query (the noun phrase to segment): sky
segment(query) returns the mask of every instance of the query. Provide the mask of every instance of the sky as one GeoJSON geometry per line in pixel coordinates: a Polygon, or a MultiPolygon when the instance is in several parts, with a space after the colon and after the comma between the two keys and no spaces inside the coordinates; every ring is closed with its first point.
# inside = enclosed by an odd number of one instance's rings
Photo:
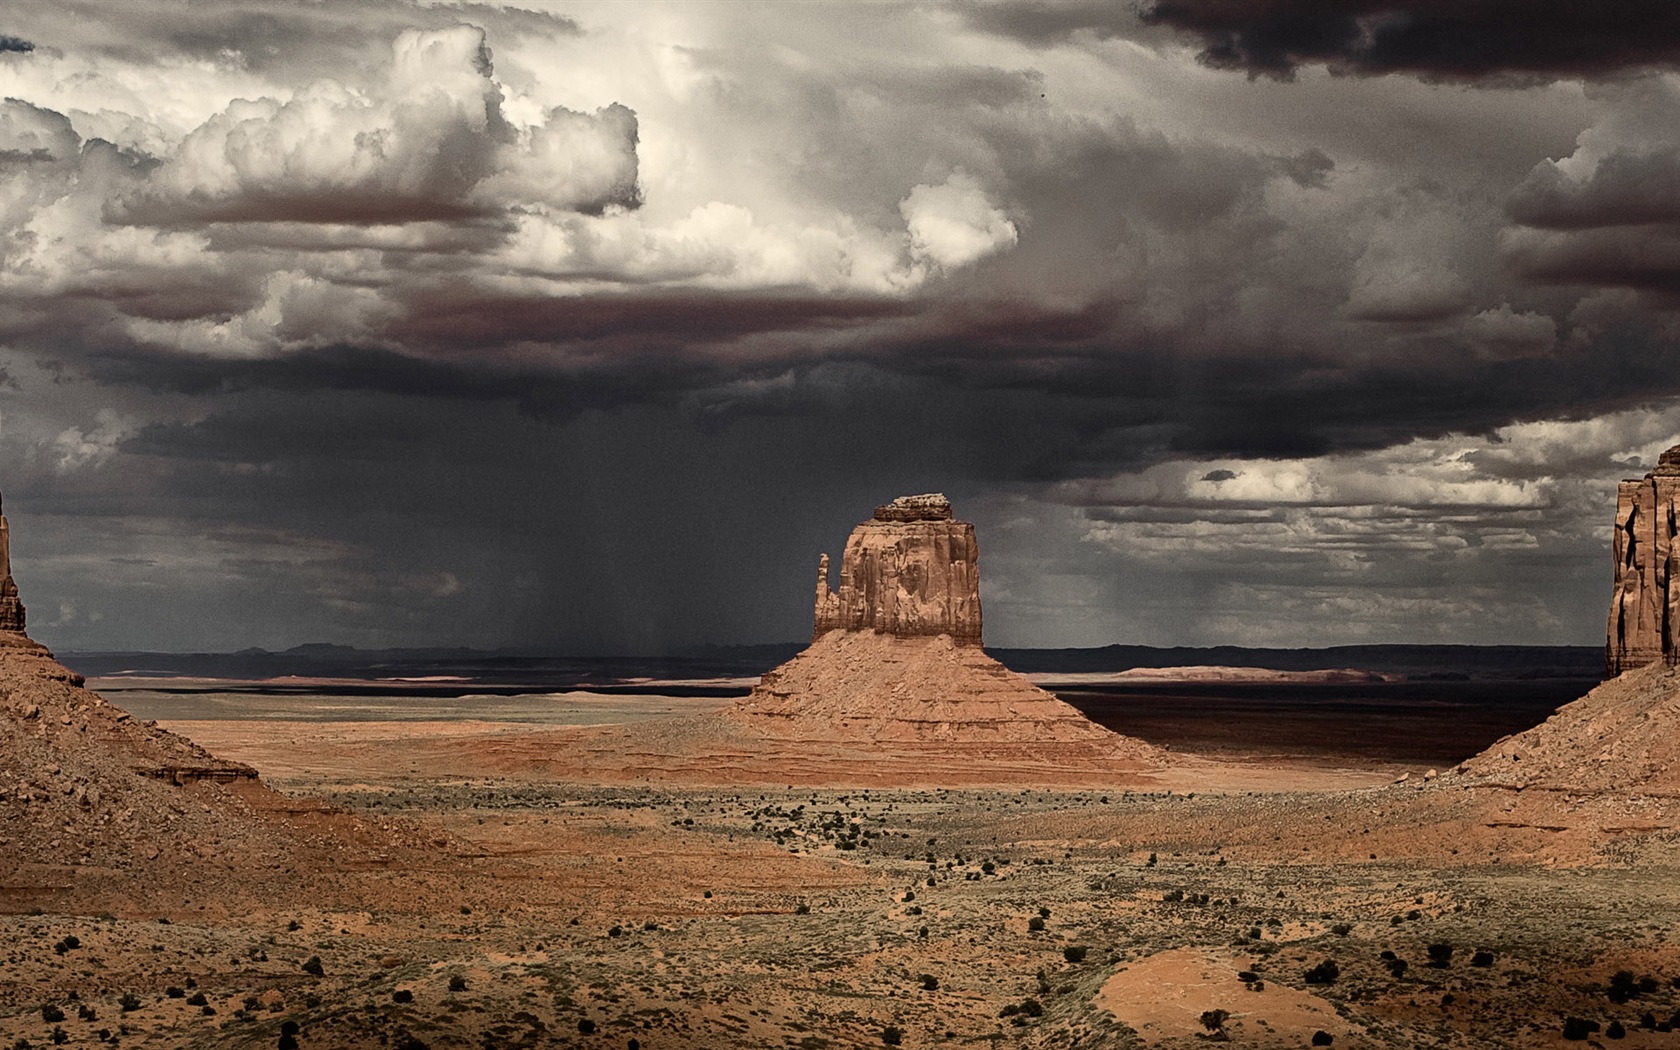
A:
{"type": "Polygon", "coordinates": [[[281,648],[296,644],[516,646],[587,655],[799,639],[808,631],[815,561],[893,495],[942,490],[978,531],[988,645],[1325,645],[1373,642],[1600,644],[1607,606],[1614,488],[1680,440],[1680,7],[1665,0],[1192,0],[850,3],[483,3],[45,0],[5,5],[0,20],[0,482],[32,635],[61,650],[281,648]]]}

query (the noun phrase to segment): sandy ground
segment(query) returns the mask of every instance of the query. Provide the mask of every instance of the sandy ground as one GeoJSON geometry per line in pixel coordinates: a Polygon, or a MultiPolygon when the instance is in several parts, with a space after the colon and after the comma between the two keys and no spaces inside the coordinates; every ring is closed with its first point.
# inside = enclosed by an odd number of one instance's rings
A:
{"type": "MultiPolygon", "coordinates": [[[[92,870],[0,901],[0,1046],[277,1047],[291,1024],[301,1048],[420,1047],[1186,1047],[1214,1040],[1201,1015],[1223,1009],[1223,1031],[1235,1046],[1302,1047],[1320,1030],[1338,1047],[1562,1047],[1568,1017],[1599,1024],[1599,1046],[1680,1046],[1671,1021],[1680,1007],[1680,893],[1671,820],[1657,802],[1637,827],[1606,832],[1628,804],[1459,785],[1307,763],[1189,761],[1149,783],[1054,790],[739,783],[630,780],[589,767],[584,728],[523,720],[392,720],[367,709],[336,718],[302,717],[285,697],[257,718],[199,717],[164,721],[225,757],[257,766],[271,786],[345,809],[372,827],[413,828],[435,853],[394,853],[362,870],[296,872],[296,891],[269,877],[259,895],[209,880],[136,898],[92,870]],[[1334,980],[1308,979],[1331,961],[1334,980]]],[[[587,709],[630,734],[659,731],[646,706],[618,696],[587,709]]],[[[690,716],[717,701],[682,701],[690,716]]]]}
{"type": "MultiPolygon", "coordinates": [[[[581,746],[591,740],[579,733],[516,722],[419,720],[332,722],[268,718],[257,720],[166,720],[159,724],[197,741],[220,756],[258,766],[271,781],[351,775],[360,772],[382,777],[467,778],[493,770],[501,775],[525,780],[611,783],[643,781],[646,771],[624,775],[595,761],[595,754],[581,746]]],[[[1395,780],[1392,768],[1350,768],[1313,763],[1215,762],[1180,755],[1172,768],[1128,780],[1127,785],[1185,792],[1326,791],[1378,786],[1395,780]]],[[[709,766],[674,771],[663,779],[697,787],[731,783],[845,778],[843,769],[812,774],[757,756],[743,756],[732,763],[719,754],[709,766]]],[[[924,776],[925,770],[905,770],[903,778],[883,778],[879,758],[867,782],[877,788],[903,787],[905,778],[924,776]]],[[[719,700],[688,701],[693,708],[716,707],[719,700]]],[[[976,764],[975,777],[987,775],[987,766],[976,764]]],[[[609,711],[597,712],[606,725],[609,711]]],[[[970,778],[952,778],[965,786],[970,778]]]]}

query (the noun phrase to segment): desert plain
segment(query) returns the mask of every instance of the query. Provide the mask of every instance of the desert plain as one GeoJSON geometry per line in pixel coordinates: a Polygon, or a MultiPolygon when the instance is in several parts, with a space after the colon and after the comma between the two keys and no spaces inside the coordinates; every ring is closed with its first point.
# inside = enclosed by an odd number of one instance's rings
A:
{"type": "MultiPolygon", "coordinates": [[[[574,692],[424,704],[345,695],[330,682],[296,683],[279,695],[244,683],[93,680],[107,699],[232,761],[256,767],[281,805],[212,780],[172,787],[171,826],[232,809],[250,820],[187,835],[187,849],[115,863],[63,843],[7,844],[28,862],[5,888],[0,977],[0,1046],[531,1047],[1201,1046],[1213,1039],[1249,1046],[1444,1047],[1680,1044],[1680,882],[1674,869],[1674,799],[1656,788],[1614,797],[1408,761],[1403,731],[1390,747],[1341,748],[1311,723],[1293,756],[1280,758],[1274,735],[1246,753],[1229,738],[1213,758],[1175,749],[1194,721],[1151,727],[1167,759],[1099,784],[1071,769],[1066,782],[983,787],[960,775],[856,773],[790,768],[781,778],[721,751],[691,766],[596,762],[590,740],[665,739],[733,702],[716,696],[574,692]]],[[[1673,688],[1672,671],[1652,667],[1640,695],[1673,688]]],[[[1441,742],[1478,751],[1493,740],[1441,742]]]]}

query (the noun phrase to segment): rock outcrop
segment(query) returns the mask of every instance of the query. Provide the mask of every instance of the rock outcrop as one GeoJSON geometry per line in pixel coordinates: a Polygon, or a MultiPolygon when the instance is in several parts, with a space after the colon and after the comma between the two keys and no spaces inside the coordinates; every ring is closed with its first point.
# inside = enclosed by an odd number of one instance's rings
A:
{"type": "Polygon", "coordinates": [[[813,641],[834,630],[858,631],[871,630],[902,638],[948,635],[957,645],[980,646],[982,625],[977,570],[978,549],[972,524],[954,520],[949,501],[941,493],[901,497],[875,509],[873,519],[854,528],[843,552],[839,591],[830,590],[828,554],[821,555],[815,602],[813,641]]]}
{"type": "Polygon", "coordinates": [[[1680,445],[1663,452],[1656,468],[1641,479],[1625,480],[1619,484],[1613,543],[1615,574],[1607,628],[1606,672],[1609,677],[1662,659],[1673,663],[1680,652],[1675,633],[1680,629],[1680,573],[1675,570],[1680,553],[1673,541],[1680,523],[1680,445]]]}
{"type": "Polygon", "coordinates": [[[1502,739],[1459,767],[1461,772],[1520,788],[1549,788],[1587,793],[1651,793],[1670,798],[1680,797],[1680,669],[1656,662],[1603,683],[1581,698],[1561,707],[1541,725],[1502,739]]]}
{"type": "MultiPolygon", "coordinates": [[[[84,677],[58,663],[49,650],[25,635],[23,611],[9,569],[6,520],[0,516],[0,824],[0,899],[10,911],[31,905],[132,915],[249,907],[250,901],[322,900],[351,867],[389,864],[392,849],[416,849],[425,833],[370,825],[318,801],[289,798],[264,786],[253,767],[224,759],[151,721],[139,720],[84,687],[84,677]]],[[[389,895],[388,882],[382,878],[356,893],[389,895]]]]}
{"type": "Polygon", "coordinates": [[[4,515],[0,512],[0,631],[23,633],[26,627],[25,609],[21,601],[18,589],[11,572],[9,525],[4,515]]]}

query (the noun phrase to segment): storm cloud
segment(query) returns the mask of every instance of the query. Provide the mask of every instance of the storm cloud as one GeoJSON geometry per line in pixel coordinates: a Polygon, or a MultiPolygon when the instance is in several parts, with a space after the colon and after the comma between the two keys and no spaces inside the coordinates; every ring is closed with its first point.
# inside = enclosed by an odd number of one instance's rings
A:
{"type": "Polygon", "coordinates": [[[1680,12],[1659,0],[1636,0],[1606,8],[1563,0],[1481,0],[1469,3],[1440,0],[1157,0],[1144,11],[1143,19],[1191,33],[1206,43],[1198,58],[1210,66],[1275,77],[1292,77],[1303,64],[1323,64],[1336,73],[1359,75],[1409,74],[1445,80],[1490,81],[1513,79],[1594,77],[1651,69],[1673,69],[1680,60],[1680,12]]]}
{"type": "Polygon", "coordinates": [[[1541,4],[1513,23],[1510,5],[1113,4],[501,6],[146,2],[22,7],[8,28],[34,44],[0,56],[0,463],[24,590],[43,638],[65,647],[462,643],[624,651],[799,637],[811,565],[877,502],[905,491],[946,490],[982,529],[989,639],[998,644],[1426,639],[1590,642],[1601,618],[1609,491],[1677,438],[1680,383],[1676,26],[1654,7],[1642,24],[1541,4]]]}

